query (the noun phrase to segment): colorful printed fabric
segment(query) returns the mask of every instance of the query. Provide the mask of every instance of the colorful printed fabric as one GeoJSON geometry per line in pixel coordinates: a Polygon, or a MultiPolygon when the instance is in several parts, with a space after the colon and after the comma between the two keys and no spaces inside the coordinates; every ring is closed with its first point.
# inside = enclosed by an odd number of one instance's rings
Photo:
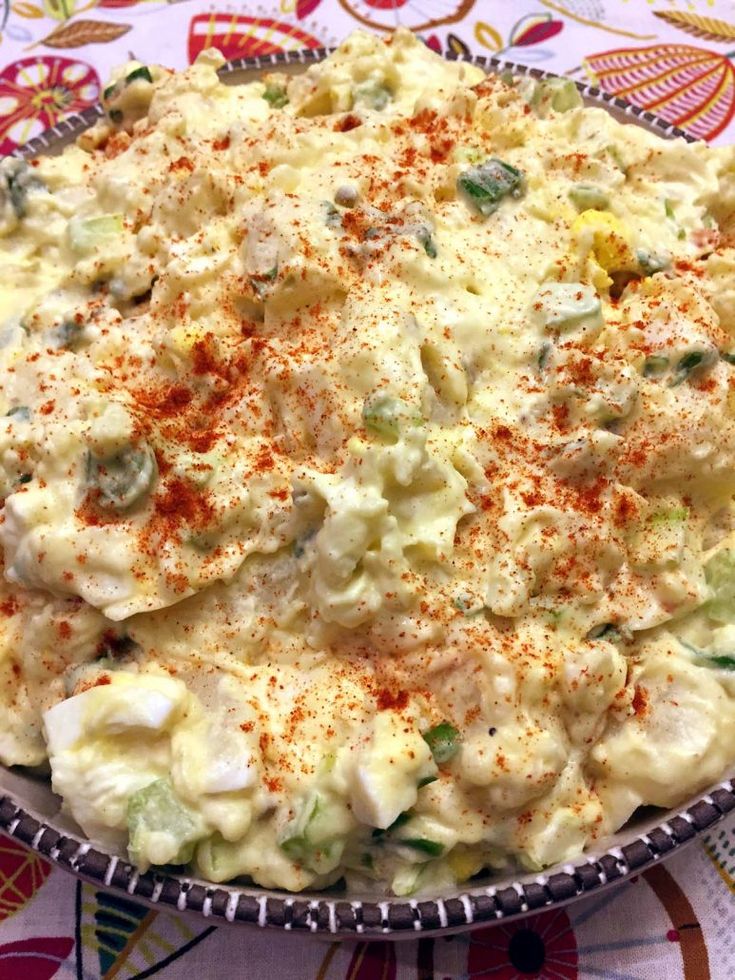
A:
{"type": "MultiPolygon", "coordinates": [[[[0,151],[7,152],[65,116],[95,103],[112,65],[132,58],[182,68],[206,47],[217,46],[230,58],[333,45],[356,26],[380,32],[401,24],[418,32],[435,51],[495,56],[594,81],[605,90],[651,110],[703,139],[723,143],[735,140],[735,3],[716,0],[455,0],[261,0],[257,3],[199,0],[0,0],[0,151]]],[[[210,926],[206,921],[160,913],[77,881],[11,841],[0,837],[0,980],[169,978],[319,980],[425,980],[432,978],[492,978],[496,980],[603,978],[610,980],[732,980],[735,976],[735,817],[680,854],[627,883],[569,907],[449,939],[339,944],[299,936],[210,926]]]]}
{"type": "Polygon", "coordinates": [[[638,877],[575,904],[517,921],[452,937],[399,942],[335,943],[319,938],[254,930],[243,927],[212,927],[205,920],[153,911],[137,902],[83,884],[7,838],[0,837],[0,980],[98,980],[142,980],[153,975],[168,980],[271,980],[469,980],[473,978],[493,980],[593,980],[733,980],[735,972],[735,822],[732,817],[699,841],[638,877]]]}

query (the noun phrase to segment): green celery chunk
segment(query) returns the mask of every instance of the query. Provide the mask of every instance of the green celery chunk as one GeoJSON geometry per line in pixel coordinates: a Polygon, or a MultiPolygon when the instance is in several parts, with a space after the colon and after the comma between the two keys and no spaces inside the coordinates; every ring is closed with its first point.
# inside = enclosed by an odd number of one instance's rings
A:
{"type": "Polygon", "coordinates": [[[457,180],[457,189],[471,207],[485,217],[495,212],[506,197],[520,198],[524,190],[524,177],[520,170],[496,158],[492,158],[482,164],[469,169],[460,174],[457,180]]]}
{"type": "Polygon", "coordinates": [[[421,424],[421,418],[416,416],[408,404],[402,400],[388,396],[379,396],[379,397],[367,400],[363,406],[362,417],[366,430],[386,438],[398,440],[401,428],[406,424],[421,424]]]}
{"type": "Polygon", "coordinates": [[[686,522],[689,517],[689,511],[687,507],[676,507],[668,510],[658,511],[650,515],[648,519],[651,524],[656,525],[674,524],[686,522]]]}
{"type": "Polygon", "coordinates": [[[708,614],[714,619],[720,622],[727,623],[735,623],[735,551],[730,549],[723,549],[711,557],[704,566],[705,580],[710,590],[711,596],[705,607],[708,614]]]}
{"type": "Polygon", "coordinates": [[[284,107],[289,102],[289,98],[285,86],[273,84],[267,84],[263,93],[262,98],[273,108],[279,109],[284,107]]]}
{"type": "Polygon", "coordinates": [[[461,739],[460,733],[453,725],[445,721],[435,726],[423,733],[423,737],[429,747],[436,762],[440,764],[451,760],[459,750],[461,739]]]}
{"type": "Polygon", "coordinates": [[[194,846],[204,835],[202,822],[198,814],[177,797],[168,779],[158,779],[132,795],[128,801],[127,822],[129,837],[128,847],[131,860],[138,865],[146,868],[148,864],[184,864],[191,860],[194,846]]]}
{"type": "Polygon", "coordinates": [[[569,197],[573,204],[579,211],[590,210],[604,210],[608,208],[610,203],[608,194],[596,185],[581,183],[572,187],[569,192],[569,197]]]}
{"type": "Polygon", "coordinates": [[[142,499],[151,489],[157,477],[157,467],[154,455],[148,444],[144,443],[137,446],[131,446],[109,459],[102,459],[89,452],[86,463],[86,486],[95,493],[97,504],[106,509],[127,510],[142,499]]]}
{"type": "Polygon", "coordinates": [[[548,330],[572,329],[587,320],[591,326],[602,326],[603,322],[601,301],[593,286],[579,283],[545,282],[531,301],[532,316],[548,330]]]}
{"type": "Polygon", "coordinates": [[[358,106],[362,105],[370,109],[380,111],[384,109],[393,98],[393,94],[386,84],[374,80],[370,80],[355,87],[353,94],[353,105],[358,106]]]}
{"type": "Polygon", "coordinates": [[[339,821],[335,822],[335,811],[319,793],[313,792],[304,802],[297,817],[287,826],[279,845],[291,860],[318,873],[327,873],[337,867],[342,857],[345,843],[341,836],[342,830],[339,821]]]}
{"type": "Polygon", "coordinates": [[[549,78],[538,82],[530,101],[531,106],[535,109],[538,115],[543,117],[549,109],[561,113],[583,106],[583,101],[579,91],[574,81],[568,78],[549,78]]]}
{"type": "Polygon", "coordinates": [[[72,249],[77,252],[84,254],[104,249],[110,242],[119,237],[123,230],[123,216],[119,214],[109,214],[89,218],[71,217],[68,226],[69,238],[72,249]]]}

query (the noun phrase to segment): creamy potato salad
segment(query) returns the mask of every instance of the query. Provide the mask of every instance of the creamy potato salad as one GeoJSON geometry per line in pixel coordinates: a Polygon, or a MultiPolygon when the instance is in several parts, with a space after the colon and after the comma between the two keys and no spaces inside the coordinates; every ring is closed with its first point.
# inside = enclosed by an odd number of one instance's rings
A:
{"type": "Polygon", "coordinates": [[[306,73],[227,88],[217,77],[221,57],[209,51],[182,74],[134,63],[121,70],[103,96],[107,117],[58,157],[0,163],[0,228],[4,273],[0,294],[1,676],[0,758],[6,765],[49,766],[53,787],[87,836],[139,865],[186,865],[210,880],[246,879],[284,889],[322,888],[344,877],[356,889],[387,886],[399,896],[448,887],[512,862],[533,870],[572,858],[645,804],[669,808],[723,775],[735,759],[735,254],[735,152],[661,139],[582,105],[572,83],[517,81],[439,59],[406,31],[385,41],[359,33],[306,73]]]}

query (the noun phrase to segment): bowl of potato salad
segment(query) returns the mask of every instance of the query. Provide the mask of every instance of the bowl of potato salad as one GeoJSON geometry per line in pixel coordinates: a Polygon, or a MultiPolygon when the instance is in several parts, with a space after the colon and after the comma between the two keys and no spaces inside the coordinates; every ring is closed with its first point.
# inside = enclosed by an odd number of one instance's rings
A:
{"type": "Polygon", "coordinates": [[[357,32],[328,56],[256,60],[226,66],[214,50],[180,73],[132,62],[114,74],[98,111],[34,141],[29,154],[0,162],[0,332],[1,636],[0,827],[80,875],[147,900],[231,921],[342,935],[457,929],[569,900],[636,871],[683,844],[735,806],[735,241],[735,152],[689,141],[648,115],[545,73],[441,59],[405,30],[385,40],[357,32]],[[226,85],[242,67],[257,68],[256,81],[226,85]],[[53,154],[65,132],[79,138],[53,154]]]}

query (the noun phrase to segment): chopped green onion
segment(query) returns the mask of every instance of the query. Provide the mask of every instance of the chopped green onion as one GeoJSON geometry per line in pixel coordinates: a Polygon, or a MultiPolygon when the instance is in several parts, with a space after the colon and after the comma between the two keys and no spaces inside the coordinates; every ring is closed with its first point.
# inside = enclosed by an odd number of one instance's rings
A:
{"type": "Polygon", "coordinates": [[[537,367],[539,371],[543,371],[547,367],[553,346],[550,342],[544,342],[539,351],[537,358],[537,367]]]}
{"type": "Polygon", "coordinates": [[[690,652],[695,655],[697,665],[729,671],[735,671],[735,657],[730,655],[716,654],[712,654],[708,653],[680,638],[677,639],[680,645],[690,652]]]}
{"type": "Polygon", "coordinates": [[[403,811],[386,829],[376,828],[372,831],[372,837],[377,838],[381,837],[405,825],[411,819],[412,815],[409,811],[403,811]]]}
{"type": "Polygon", "coordinates": [[[85,325],[77,323],[75,320],[64,320],[54,331],[54,338],[59,349],[64,349],[75,351],[84,339],[85,325]]]}
{"type": "Polygon", "coordinates": [[[32,478],[32,474],[23,474],[18,478],[18,482],[23,485],[31,482],[32,478]]]}
{"type": "Polygon", "coordinates": [[[492,158],[481,165],[471,168],[458,176],[457,188],[471,207],[485,217],[495,212],[504,198],[508,196],[518,198],[522,196],[524,189],[524,178],[522,172],[511,165],[496,158],[492,158]]]}
{"type": "Polygon", "coordinates": [[[8,157],[2,161],[2,170],[0,170],[0,180],[5,184],[5,188],[15,215],[20,220],[26,216],[28,192],[34,190],[45,190],[45,185],[33,172],[26,161],[8,157]]]}
{"type": "Polygon", "coordinates": [[[417,231],[416,236],[420,244],[423,246],[426,253],[430,258],[436,258],[438,253],[430,230],[426,227],[422,227],[417,231]]]}
{"type": "Polygon", "coordinates": [[[396,841],[402,845],[407,846],[433,857],[440,856],[444,850],[444,846],[437,842],[421,838],[411,838],[409,839],[400,839],[396,841]]]}
{"type": "Polygon", "coordinates": [[[638,263],[643,272],[648,276],[664,270],[670,267],[670,256],[649,252],[643,249],[636,249],[636,255],[638,263]]]}
{"type": "Polygon", "coordinates": [[[671,220],[675,220],[675,214],[674,207],[672,203],[669,199],[665,199],[664,204],[666,217],[671,220]]]}
{"type": "Polygon", "coordinates": [[[720,358],[730,365],[735,365],[735,352],[730,352],[720,351],[720,358]]]}
{"type": "Polygon", "coordinates": [[[278,270],[277,264],[264,273],[250,278],[250,282],[253,289],[259,299],[263,300],[268,290],[268,284],[277,278],[278,270]]]}
{"type": "Polygon", "coordinates": [[[612,643],[617,643],[621,641],[623,637],[617,625],[612,623],[604,623],[591,629],[587,634],[587,639],[593,640],[598,639],[602,639],[612,643]]]}
{"type": "Polygon", "coordinates": [[[709,655],[705,658],[710,664],[720,669],[731,671],[735,671],[735,657],[727,655],[709,655]]]}
{"type": "Polygon", "coordinates": [[[642,372],[644,377],[650,378],[662,376],[668,369],[669,365],[669,361],[668,357],[661,355],[651,355],[645,359],[642,372]]]}
{"type": "Polygon", "coordinates": [[[324,210],[325,216],[324,220],[327,227],[334,228],[342,228],[342,218],[340,213],[336,206],[330,201],[326,200],[321,203],[324,210]]]}
{"type": "Polygon", "coordinates": [[[153,83],[153,78],[148,67],[142,66],[135,69],[127,75],[125,79],[126,85],[128,85],[136,81],[145,81],[149,83],[153,83]]]}
{"type": "Polygon", "coordinates": [[[30,409],[26,406],[15,406],[6,413],[6,417],[12,417],[16,419],[20,422],[26,422],[30,421],[31,414],[30,409]]]}
{"type": "Polygon", "coordinates": [[[429,775],[423,778],[417,783],[418,788],[422,788],[438,780],[438,776],[434,775],[429,775]]]}
{"type": "Polygon", "coordinates": [[[680,359],[676,366],[674,377],[670,383],[670,387],[676,387],[689,378],[694,373],[711,368],[716,358],[712,351],[697,351],[695,350],[688,353],[680,359]]]}
{"type": "Polygon", "coordinates": [[[453,758],[459,750],[461,739],[460,733],[453,725],[445,721],[433,727],[423,734],[423,738],[431,750],[434,760],[438,763],[444,763],[453,758]]]}

